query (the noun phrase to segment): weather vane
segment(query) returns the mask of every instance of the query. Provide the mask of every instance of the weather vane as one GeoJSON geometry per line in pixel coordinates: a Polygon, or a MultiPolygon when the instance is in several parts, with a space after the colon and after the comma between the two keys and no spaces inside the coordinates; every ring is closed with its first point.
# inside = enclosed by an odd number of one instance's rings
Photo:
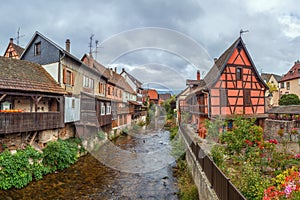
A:
{"type": "Polygon", "coordinates": [[[249,32],[249,30],[245,30],[241,29],[240,32],[240,38],[242,34],[248,32],[249,32]]]}

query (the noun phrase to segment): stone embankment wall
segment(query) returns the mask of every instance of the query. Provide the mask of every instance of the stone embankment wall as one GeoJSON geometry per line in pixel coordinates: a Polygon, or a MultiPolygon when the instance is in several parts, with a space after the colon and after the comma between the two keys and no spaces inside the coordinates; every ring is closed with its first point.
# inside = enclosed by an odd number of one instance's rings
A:
{"type": "Polygon", "coordinates": [[[179,128],[179,132],[184,141],[186,145],[186,158],[188,165],[191,170],[191,173],[196,186],[197,186],[199,196],[199,200],[200,199],[218,200],[219,199],[214,191],[211,187],[211,185],[208,180],[196,158],[191,149],[187,141],[184,137],[179,128]]]}

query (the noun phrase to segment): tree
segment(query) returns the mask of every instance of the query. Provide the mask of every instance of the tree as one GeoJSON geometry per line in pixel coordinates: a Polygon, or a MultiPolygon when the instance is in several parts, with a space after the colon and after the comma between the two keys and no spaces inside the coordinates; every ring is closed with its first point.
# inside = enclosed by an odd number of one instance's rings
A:
{"type": "Polygon", "coordinates": [[[295,94],[284,94],[284,96],[283,94],[279,100],[279,105],[298,105],[300,104],[300,100],[298,96],[295,94]]]}

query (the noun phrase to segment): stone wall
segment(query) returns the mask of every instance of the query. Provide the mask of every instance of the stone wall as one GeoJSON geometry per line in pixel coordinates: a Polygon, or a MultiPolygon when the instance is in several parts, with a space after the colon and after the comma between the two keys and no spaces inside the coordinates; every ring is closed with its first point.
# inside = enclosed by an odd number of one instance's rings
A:
{"type": "Polygon", "coordinates": [[[213,200],[217,200],[219,199],[216,194],[214,190],[211,187],[211,185],[208,180],[201,167],[196,159],[195,155],[192,152],[191,148],[190,148],[188,143],[185,139],[181,132],[179,131],[185,142],[187,148],[186,151],[186,158],[188,165],[191,170],[192,176],[196,186],[197,186],[199,197],[200,200],[205,199],[213,200]]]}
{"type": "Polygon", "coordinates": [[[289,132],[293,127],[296,127],[296,122],[294,121],[276,120],[270,119],[266,119],[265,121],[264,136],[266,140],[273,139],[280,139],[280,137],[277,133],[277,131],[281,128],[283,128],[285,133],[289,132]]]}

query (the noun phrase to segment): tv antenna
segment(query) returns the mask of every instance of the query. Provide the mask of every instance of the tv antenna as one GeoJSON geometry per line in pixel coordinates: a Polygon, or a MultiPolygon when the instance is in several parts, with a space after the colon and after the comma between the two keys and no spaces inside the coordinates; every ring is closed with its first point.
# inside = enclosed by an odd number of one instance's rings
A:
{"type": "Polygon", "coordinates": [[[94,35],[95,34],[91,34],[90,38],[89,47],[90,49],[89,54],[92,55],[92,47],[93,47],[92,43],[94,35]]]}
{"type": "Polygon", "coordinates": [[[17,43],[18,46],[19,44],[19,40],[20,38],[26,36],[23,34],[24,35],[20,35],[20,28],[19,26],[17,33],[17,37],[13,39],[16,39],[17,43]]]}
{"type": "Polygon", "coordinates": [[[245,33],[249,32],[249,30],[245,30],[241,29],[240,32],[240,38],[242,34],[245,33]]]}

